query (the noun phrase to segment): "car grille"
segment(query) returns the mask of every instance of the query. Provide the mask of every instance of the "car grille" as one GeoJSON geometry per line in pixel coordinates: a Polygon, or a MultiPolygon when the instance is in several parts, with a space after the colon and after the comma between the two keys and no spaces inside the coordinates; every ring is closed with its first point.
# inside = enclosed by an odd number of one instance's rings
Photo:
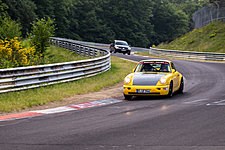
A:
{"type": "Polygon", "coordinates": [[[123,47],[118,47],[121,49],[126,49],[127,50],[129,48],[123,47]]]}

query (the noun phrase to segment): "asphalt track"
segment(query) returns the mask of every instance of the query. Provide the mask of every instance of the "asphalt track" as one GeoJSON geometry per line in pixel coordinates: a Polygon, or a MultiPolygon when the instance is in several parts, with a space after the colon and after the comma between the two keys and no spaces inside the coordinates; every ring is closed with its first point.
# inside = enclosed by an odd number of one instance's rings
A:
{"type": "MultiPolygon", "coordinates": [[[[137,97],[130,101],[125,101],[110,105],[81,110],[48,115],[26,119],[14,120],[12,121],[0,122],[0,150],[9,150],[14,149],[19,150],[32,149],[63,150],[69,149],[78,150],[83,150],[87,149],[92,150],[131,150],[190,150],[225,150],[225,63],[212,63],[188,61],[178,60],[174,60],[175,65],[180,72],[185,76],[185,85],[184,94],[178,94],[171,98],[155,97],[137,97]]],[[[135,56],[131,56],[116,54],[116,56],[138,61],[146,58],[135,56]]]]}

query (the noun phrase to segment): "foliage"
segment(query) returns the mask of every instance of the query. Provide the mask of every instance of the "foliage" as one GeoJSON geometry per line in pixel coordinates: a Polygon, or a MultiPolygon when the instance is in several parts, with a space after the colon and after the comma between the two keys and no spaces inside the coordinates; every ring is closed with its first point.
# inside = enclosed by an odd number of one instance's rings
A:
{"type": "Polygon", "coordinates": [[[153,31],[153,26],[150,21],[150,19],[152,16],[152,2],[148,0],[142,0],[141,2],[138,0],[126,1],[128,0],[115,0],[117,1],[106,0],[104,4],[101,5],[102,11],[97,12],[102,19],[103,17],[103,22],[105,22],[113,34],[114,35],[114,39],[123,39],[127,41],[131,44],[135,46],[139,46],[146,47],[153,41],[151,39],[153,31]]]}
{"type": "Polygon", "coordinates": [[[0,20],[0,39],[4,40],[5,38],[9,39],[13,39],[15,37],[20,37],[21,35],[21,28],[22,28],[21,24],[16,22],[9,18],[2,18],[4,19],[0,20]]]}
{"type": "Polygon", "coordinates": [[[0,0],[0,19],[1,19],[7,16],[6,8],[7,10],[8,8],[8,7],[4,2],[3,4],[2,0],[0,0]]]}
{"type": "Polygon", "coordinates": [[[49,37],[53,36],[55,28],[54,21],[49,18],[47,19],[43,18],[41,19],[37,19],[37,21],[33,22],[32,25],[32,31],[30,35],[31,43],[31,45],[35,47],[35,51],[40,57],[44,57],[44,54],[46,50],[50,45],[49,37]]]}
{"type": "Polygon", "coordinates": [[[2,0],[8,7],[7,11],[9,15],[12,19],[13,20],[19,21],[22,25],[22,35],[25,37],[28,31],[29,33],[30,31],[31,26],[30,23],[35,20],[36,16],[35,12],[36,6],[32,0],[2,0]]]}
{"type": "Polygon", "coordinates": [[[205,5],[209,3],[209,0],[169,0],[176,8],[177,9],[182,10],[188,17],[189,27],[189,31],[193,29],[194,25],[192,18],[193,17],[193,13],[197,10],[204,6],[205,5]]]}
{"type": "Polygon", "coordinates": [[[186,14],[180,10],[179,9],[177,10],[174,5],[172,5],[169,1],[165,0],[161,2],[161,3],[156,0],[155,0],[153,12],[154,16],[153,16],[151,21],[154,26],[155,33],[154,38],[154,43],[158,45],[159,43],[164,42],[164,41],[169,42],[185,33],[188,29],[188,18],[186,14]]]}
{"type": "Polygon", "coordinates": [[[193,23],[191,19],[194,12],[208,2],[208,0],[132,0],[75,0],[2,0],[8,7],[7,12],[12,19],[18,21],[22,24],[22,34],[25,38],[26,33],[31,31],[31,27],[30,22],[34,21],[37,18],[53,18],[56,25],[55,36],[79,40],[103,43],[109,43],[116,39],[123,39],[133,46],[148,47],[153,44],[157,45],[161,42],[169,42],[174,39],[192,29],[193,23]]]}
{"type": "Polygon", "coordinates": [[[3,40],[0,39],[0,68],[4,68],[17,67],[26,66],[35,64],[38,60],[38,57],[36,57],[34,52],[35,52],[33,47],[24,48],[21,46],[21,42],[19,42],[17,37],[14,38],[8,41],[7,39],[3,40]]]}
{"type": "Polygon", "coordinates": [[[32,0],[36,6],[38,8],[34,10],[36,11],[35,12],[38,18],[55,18],[54,9],[55,9],[53,3],[54,5],[54,1],[52,0],[32,0]]]}

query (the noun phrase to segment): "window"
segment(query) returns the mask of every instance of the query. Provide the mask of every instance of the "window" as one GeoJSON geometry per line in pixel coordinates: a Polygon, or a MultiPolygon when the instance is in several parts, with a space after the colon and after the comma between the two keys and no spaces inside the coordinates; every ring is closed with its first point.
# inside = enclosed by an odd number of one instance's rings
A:
{"type": "Polygon", "coordinates": [[[172,71],[170,69],[169,63],[167,62],[155,61],[149,62],[151,61],[147,61],[145,62],[140,62],[137,67],[135,71],[136,72],[168,72],[172,71]]]}
{"type": "Polygon", "coordinates": [[[171,65],[172,69],[175,69],[176,70],[175,66],[172,62],[171,65]]]}

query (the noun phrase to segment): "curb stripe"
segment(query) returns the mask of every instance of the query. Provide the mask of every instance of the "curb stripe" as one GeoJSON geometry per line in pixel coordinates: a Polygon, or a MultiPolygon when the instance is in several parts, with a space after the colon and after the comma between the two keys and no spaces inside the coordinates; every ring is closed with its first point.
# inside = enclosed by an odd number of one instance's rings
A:
{"type": "Polygon", "coordinates": [[[67,106],[53,108],[49,109],[33,111],[23,113],[8,115],[4,116],[0,116],[0,121],[5,121],[21,119],[26,118],[32,117],[45,115],[50,114],[65,112],[69,111],[73,111],[83,109],[94,107],[106,105],[122,102],[122,100],[114,99],[104,99],[106,100],[101,100],[89,102],[78,104],[67,106]]]}
{"type": "Polygon", "coordinates": [[[0,121],[11,120],[17,119],[20,118],[25,118],[30,117],[43,115],[43,113],[30,112],[26,112],[24,113],[15,114],[4,116],[0,116],[0,121]]]}
{"type": "Polygon", "coordinates": [[[75,105],[67,106],[69,107],[77,109],[82,109],[89,108],[97,106],[101,106],[98,104],[94,104],[90,102],[86,103],[84,103],[75,105]]]}
{"type": "Polygon", "coordinates": [[[64,112],[68,111],[72,111],[75,110],[75,109],[67,107],[68,106],[63,106],[65,107],[58,107],[50,109],[42,110],[34,111],[30,111],[32,112],[46,114],[51,114],[64,112]]]}

